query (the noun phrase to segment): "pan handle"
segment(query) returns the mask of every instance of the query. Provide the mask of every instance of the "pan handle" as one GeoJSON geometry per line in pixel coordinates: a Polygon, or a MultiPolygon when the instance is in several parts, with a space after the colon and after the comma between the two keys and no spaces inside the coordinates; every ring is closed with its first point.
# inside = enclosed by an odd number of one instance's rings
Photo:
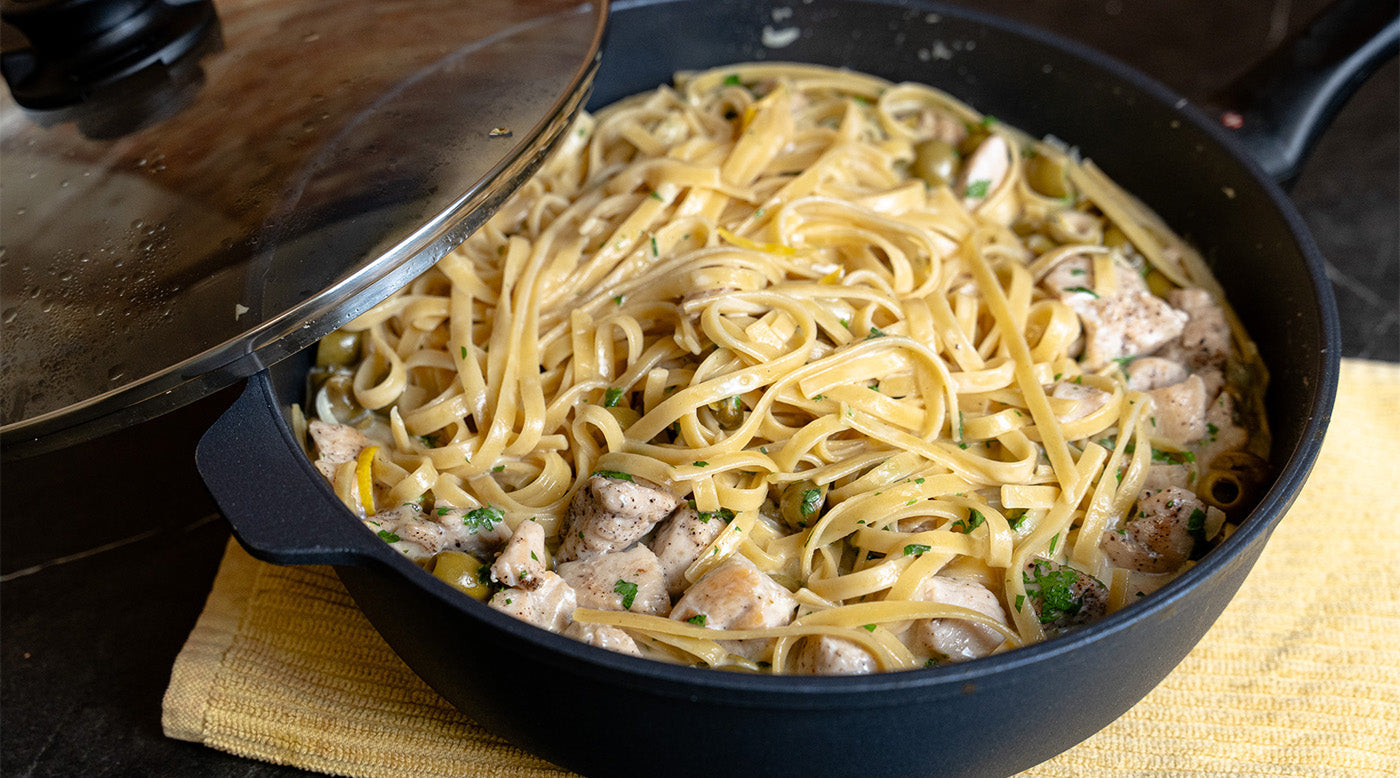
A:
{"type": "Polygon", "coordinates": [[[1322,11],[1316,18],[1209,102],[1220,121],[1241,142],[1269,176],[1286,186],[1296,178],[1312,146],[1352,94],[1377,69],[1400,50],[1400,13],[1394,0],[1339,0],[1322,11]]]}
{"type": "Polygon", "coordinates": [[[250,378],[238,399],[203,435],[196,449],[196,466],[238,541],[256,558],[277,564],[363,565],[370,560],[386,561],[382,553],[389,547],[354,521],[310,462],[279,417],[281,408],[265,371],[250,378]]]}

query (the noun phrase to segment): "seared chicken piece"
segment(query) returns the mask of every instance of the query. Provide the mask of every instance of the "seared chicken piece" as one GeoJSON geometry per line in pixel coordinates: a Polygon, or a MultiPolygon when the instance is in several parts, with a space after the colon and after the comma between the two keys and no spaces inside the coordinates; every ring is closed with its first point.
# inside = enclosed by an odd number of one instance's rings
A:
{"type": "MultiPolygon", "coordinates": [[[[968,157],[960,174],[955,192],[961,195],[963,204],[969,211],[982,210],[987,198],[1005,181],[1011,166],[1010,149],[1005,139],[999,135],[992,133],[968,157]]],[[[988,218],[999,223],[1009,223],[1014,217],[1014,209],[1000,208],[998,213],[982,213],[988,218]]]]}
{"type": "Polygon", "coordinates": [[[793,666],[796,673],[808,675],[858,675],[875,673],[877,669],[874,657],[863,647],[857,643],[846,639],[827,635],[807,637],[796,655],[793,666]]]}
{"type": "Polygon", "coordinates": [[[1174,289],[1166,296],[1169,303],[1189,316],[1181,334],[1179,342],[1187,364],[1196,371],[1209,366],[1221,367],[1231,352],[1230,330],[1222,308],[1206,289],[1174,289]]]}
{"type": "Polygon", "coordinates": [[[327,423],[313,418],[308,425],[308,431],[318,455],[314,464],[318,471],[329,480],[333,480],[338,466],[344,463],[354,461],[363,449],[371,445],[370,439],[359,430],[348,425],[327,423]]]}
{"type": "Polygon", "coordinates": [[[571,502],[565,519],[559,561],[569,561],[590,555],[622,550],[641,538],[676,508],[678,501],[671,493],[661,487],[639,479],[629,480],[596,473],[586,480],[571,502]]]}
{"type": "Polygon", "coordinates": [[[1237,422],[1235,415],[1235,398],[1227,392],[1222,392],[1211,402],[1206,410],[1206,436],[1200,441],[1196,456],[1197,462],[1202,468],[1210,468],[1216,457],[1223,453],[1244,449],[1250,438],[1248,430],[1237,422]]]}
{"type": "Polygon", "coordinates": [[[1152,390],[1147,393],[1153,398],[1155,410],[1152,416],[1158,435],[1181,446],[1198,441],[1207,434],[1206,418],[1207,398],[1205,383],[1199,376],[1192,375],[1180,383],[1152,390]]]}
{"type": "Polygon", "coordinates": [[[702,514],[687,506],[682,506],[660,525],[650,545],[656,556],[664,575],[667,593],[672,596],[679,596],[689,583],[684,574],[687,569],[727,526],[725,521],[716,514],[702,514]]]}
{"type": "Polygon", "coordinates": [[[1189,559],[1195,542],[1193,531],[1198,535],[1203,532],[1206,516],[1206,506],[1192,491],[1178,487],[1170,487],[1157,491],[1145,490],[1140,494],[1136,513],[1126,522],[1120,532],[1108,532],[1103,535],[1101,546],[1114,566],[1148,573],[1165,573],[1175,571],[1189,559]]]}
{"type": "Polygon", "coordinates": [[[544,529],[539,523],[532,521],[523,521],[518,526],[491,568],[491,578],[505,586],[527,589],[534,589],[548,568],[544,529]]]}
{"type": "Polygon", "coordinates": [[[1088,257],[1076,256],[1057,263],[1040,283],[1050,293],[1071,307],[1080,317],[1085,333],[1085,345],[1081,360],[1086,370],[1097,370],[1115,359],[1149,354],[1180,336],[1188,317],[1151,293],[1135,270],[1124,261],[1115,257],[1113,290],[1101,292],[1096,288],[1107,286],[1095,282],[1092,262],[1088,257]]]}
{"type": "MultiPolygon", "coordinates": [[[[987,656],[1005,640],[1001,634],[990,627],[970,621],[950,619],[921,619],[912,625],[906,637],[911,649],[941,659],[960,661],[987,656]]],[[[931,574],[916,590],[915,599],[963,607],[988,616],[1003,624],[1008,624],[1006,615],[995,594],[981,584],[974,581],[931,574]]]]}
{"type": "Polygon", "coordinates": [[[670,611],[670,598],[666,591],[662,569],[652,551],[644,545],[639,545],[627,551],[608,553],[559,564],[558,573],[575,590],[580,607],[607,610],[622,610],[660,616],[664,616],[670,611]]]}
{"type": "Polygon", "coordinates": [[[534,578],[535,589],[511,588],[505,589],[495,594],[488,603],[491,607],[531,624],[559,634],[572,622],[572,616],[577,604],[576,595],[572,588],[557,574],[547,571],[534,578]]]}
{"type": "Polygon", "coordinates": [[[1092,576],[1069,566],[1038,558],[1027,563],[1023,572],[1028,604],[1037,616],[1048,637],[1054,637],[1099,620],[1107,613],[1108,591],[1105,585],[1092,576]]]}
{"type": "Polygon", "coordinates": [[[489,508],[467,511],[442,506],[427,515],[415,504],[406,504],[363,519],[365,525],[398,550],[421,564],[443,550],[459,550],[481,558],[491,556],[511,535],[511,529],[502,519],[500,511],[489,508]]]}
{"type": "MultiPolygon", "coordinates": [[[[791,622],[798,603],[791,593],[760,570],[744,556],[735,554],[694,583],[672,609],[671,618],[683,621],[697,620],[710,629],[755,629],[783,626],[791,622]]],[[[751,639],[736,641],[720,641],[732,652],[754,659],[763,656],[771,647],[771,639],[751,639]]]]}
{"type": "Polygon", "coordinates": [[[447,531],[443,526],[428,519],[415,504],[406,504],[362,520],[366,527],[376,533],[392,547],[414,562],[424,564],[447,545],[447,531]]]}
{"type": "Polygon", "coordinates": [[[642,656],[634,639],[624,630],[616,626],[573,622],[564,632],[566,636],[597,647],[634,656],[642,656]]]}
{"type": "Polygon", "coordinates": [[[1154,356],[1134,359],[1126,365],[1127,387],[1131,390],[1146,392],[1152,390],[1172,386],[1185,380],[1190,375],[1184,365],[1172,360],[1154,356]]]}

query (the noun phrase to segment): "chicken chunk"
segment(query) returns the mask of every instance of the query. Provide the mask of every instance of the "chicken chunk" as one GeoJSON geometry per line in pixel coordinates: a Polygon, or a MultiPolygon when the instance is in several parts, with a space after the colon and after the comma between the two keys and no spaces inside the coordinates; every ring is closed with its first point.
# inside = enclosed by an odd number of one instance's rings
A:
{"type": "Polygon", "coordinates": [[[689,584],[684,574],[689,567],[726,527],[726,522],[716,514],[702,514],[687,506],[682,506],[661,524],[650,544],[662,569],[668,594],[678,597],[689,584]]]}
{"type": "Polygon", "coordinates": [[[574,590],[557,574],[547,571],[535,578],[535,589],[511,588],[505,589],[495,594],[488,603],[491,607],[531,624],[556,633],[562,633],[572,622],[572,615],[577,606],[577,599],[574,590]]]}
{"type": "MultiPolygon", "coordinates": [[[[1005,139],[999,135],[991,134],[968,157],[959,176],[957,192],[961,192],[963,205],[970,211],[982,211],[988,198],[1005,181],[1010,169],[1010,149],[1005,139]]],[[[986,217],[999,223],[1009,223],[1014,217],[1014,208],[1001,208],[998,213],[983,213],[986,217]]]]}
{"type": "Polygon", "coordinates": [[[602,554],[559,564],[558,574],[575,589],[580,607],[607,610],[623,610],[665,617],[670,609],[670,598],[667,592],[661,567],[652,551],[643,544],[626,551],[602,554]]]}
{"type": "MultiPolygon", "coordinates": [[[[755,629],[783,626],[791,622],[797,606],[797,600],[783,587],[761,571],[746,557],[736,554],[695,582],[672,608],[671,618],[687,622],[703,615],[704,626],[713,629],[755,629]]],[[[729,651],[757,660],[769,651],[772,642],[769,638],[721,642],[729,651]]]]}
{"type": "Polygon", "coordinates": [[[642,656],[634,639],[624,630],[615,626],[574,622],[563,632],[567,636],[596,647],[633,656],[642,656]]]}
{"type": "MultiPolygon", "coordinates": [[[[938,618],[915,621],[906,636],[911,649],[941,660],[963,661],[987,656],[1003,642],[1004,638],[997,630],[982,624],[955,618],[938,618]]],[[[915,595],[915,599],[963,607],[985,615],[1007,626],[1007,617],[995,594],[978,582],[948,576],[930,575],[920,586],[915,595]]]]}
{"type": "Polygon", "coordinates": [[[407,504],[361,520],[368,528],[409,559],[420,564],[424,564],[445,547],[447,531],[444,527],[428,519],[416,504],[407,504]]]}
{"type": "Polygon", "coordinates": [[[1135,359],[1128,363],[1126,370],[1128,379],[1127,386],[1130,390],[1145,392],[1175,385],[1185,380],[1189,374],[1185,366],[1173,360],[1153,356],[1135,359]]]}
{"type": "Polygon", "coordinates": [[[444,505],[440,503],[430,516],[431,520],[443,526],[445,530],[443,549],[459,550],[481,558],[489,558],[497,554],[512,536],[512,531],[501,510],[489,506],[471,509],[465,509],[444,505]]]}
{"type": "Polygon", "coordinates": [[[491,578],[507,587],[532,589],[537,586],[543,573],[547,571],[548,552],[545,547],[545,535],[543,527],[535,521],[524,521],[519,524],[491,568],[491,578]]]}
{"type": "Polygon", "coordinates": [[[1140,494],[1136,514],[1124,524],[1121,532],[1108,532],[1103,535],[1101,547],[1114,565],[1121,568],[1150,573],[1173,572],[1189,559],[1195,544],[1195,538],[1203,532],[1206,516],[1205,504],[1191,491],[1178,487],[1169,487],[1158,491],[1145,490],[1140,494]]]}
{"type": "Polygon", "coordinates": [[[1157,432],[1161,437],[1183,446],[1201,439],[1207,432],[1206,419],[1207,403],[1206,386],[1200,377],[1192,375],[1180,383],[1152,390],[1147,393],[1153,399],[1155,409],[1152,418],[1155,422],[1157,432]]]}
{"type": "Polygon", "coordinates": [[[560,561],[569,561],[590,555],[622,550],[646,535],[660,521],[673,511],[678,503],[676,497],[661,487],[639,479],[628,480],[610,475],[596,474],[587,479],[575,495],[567,512],[559,557],[560,561]]]}
{"type": "Polygon", "coordinates": [[[794,660],[794,671],[799,674],[812,675],[859,675],[875,673],[877,669],[874,657],[863,647],[854,641],[827,635],[806,637],[794,660]]]}
{"type": "Polygon", "coordinates": [[[308,431],[318,455],[314,464],[318,471],[329,480],[333,480],[335,472],[341,464],[355,460],[363,449],[371,445],[370,439],[361,431],[348,425],[327,423],[314,418],[308,425],[308,431]]]}
{"type": "Polygon", "coordinates": [[[479,558],[490,558],[512,534],[499,509],[486,508],[469,511],[444,506],[426,514],[415,504],[406,504],[364,519],[364,524],[395,548],[420,564],[445,550],[463,551],[479,558]]]}
{"type": "Polygon", "coordinates": [[[1207,290],[1197,288],[1172,290],[1167,296],[1168,302],[1189,316],[1180,336],[1180,344],[1188,365],[1195,370],[1210,366],[1221,367],[1231,352],[1230,329],[1222,308],[1207,290]]]}
{"type": "Polygon", "coordinates": [[[1112,292],[1099,292],[1093,277],[1093,263],[1088,257],[1076,256],[1058,263],[1042,280],[1042,287],[1071,307],[1080,317],[1085,333],[1085,344],[1081,360],[1086,370],[1097,370],[1115,359],[1149,354],[1180,336],[1188,317],[1161,299],[1151,294],[1135,270],[1121,259],[1114,258],[1115,275],[1112,292]]]}
{"type": "Polygon", "coordinates": [[[1211,402],[1206,410],[1206,436],[1199,441],[1196,456],[1197,462],[1203,467],[1209,468],[1221,453],[1242,450],[1247,446],[1250,438],[1248,430],[1237,421],[1235,398],[1227,392],[1222,392],[1211,402]]]}
{"type": "Polygon", "coordinates": [[[1108,589],[1103,583],[1090,575],[1070,566],[1042,559],[1034,559],[1025,566],[1023,577],[1028,601],[1049,638],[1054,637],[1099,620],[1107,613],[1108,589]]]}

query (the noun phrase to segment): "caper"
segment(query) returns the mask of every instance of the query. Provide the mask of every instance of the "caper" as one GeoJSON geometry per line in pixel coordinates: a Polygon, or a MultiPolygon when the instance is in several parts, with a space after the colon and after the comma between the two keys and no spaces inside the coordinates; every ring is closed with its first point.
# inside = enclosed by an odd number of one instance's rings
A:
{"type": "Polygon", "coordinates": [[[485,564],[472,555],[459,551],[448,550],[438,553],[434,560],[433,575],[466,594],[478,600],[486,600],[490,595],[490,587],[481,572],[485,564]]]}
{"type": "Polygon", "coordinates": [[[783,519],[794,528],[808,527],[816,521],[819,516],[825,500],[826,489],[817,485],[810,480],[804,479],[790,483],[783,489],[780,499],[780,512],[783,519]]]}
{"type": "Polygon", "coordinates": [[[931,139],[920,143],[914,148],[915,156],[910,169],[911,173],[932,186],[946,186],[955,180],[960,154],[952,145],[942,140],[931,139]]]}
{"type": "Polygon", "coordinates": [[[744,417],[744,408],[742,399],[739,395],[711,404],[711,407],[721,428],[727,430],[733,430],[742,424],[744,417]]]}
{"type": "Polygon", "coordinates": [[[337,330],[321,338],[318,344],[316,365],[321,367],[342,366],[349,365],[356,361],[359,357],[361,334],[356,332],[349,332],[342,330],[337,330]]]}
{"type": "Polygon", "coordinates": [[[1053,158],[1037,153],[1026,162],[1026,179],[1033,190],[1045,196],[1058,199],[1069,197],[1072,193],[1067,176],[1065,160],[1053,158]]]}

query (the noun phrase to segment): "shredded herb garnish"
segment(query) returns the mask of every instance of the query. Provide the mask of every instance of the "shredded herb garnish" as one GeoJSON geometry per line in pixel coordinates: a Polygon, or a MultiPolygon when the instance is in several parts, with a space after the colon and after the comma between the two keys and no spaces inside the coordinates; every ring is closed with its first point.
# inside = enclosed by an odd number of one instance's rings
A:
{"type": "Polygon", "coordinates": [[[630,610],[636,596],[638,589],[637,584],[620,579],[616,583],[613,592],[622,595],[622,604],[625,609],[630,610]]]}
{"type": "Polygon", "coordinates": [[[601,470],[593,471],[592,475],[597,476],[601,476],[630,482],[634,482],[633,476],[627,473],[619,471],[601,470]]]}

